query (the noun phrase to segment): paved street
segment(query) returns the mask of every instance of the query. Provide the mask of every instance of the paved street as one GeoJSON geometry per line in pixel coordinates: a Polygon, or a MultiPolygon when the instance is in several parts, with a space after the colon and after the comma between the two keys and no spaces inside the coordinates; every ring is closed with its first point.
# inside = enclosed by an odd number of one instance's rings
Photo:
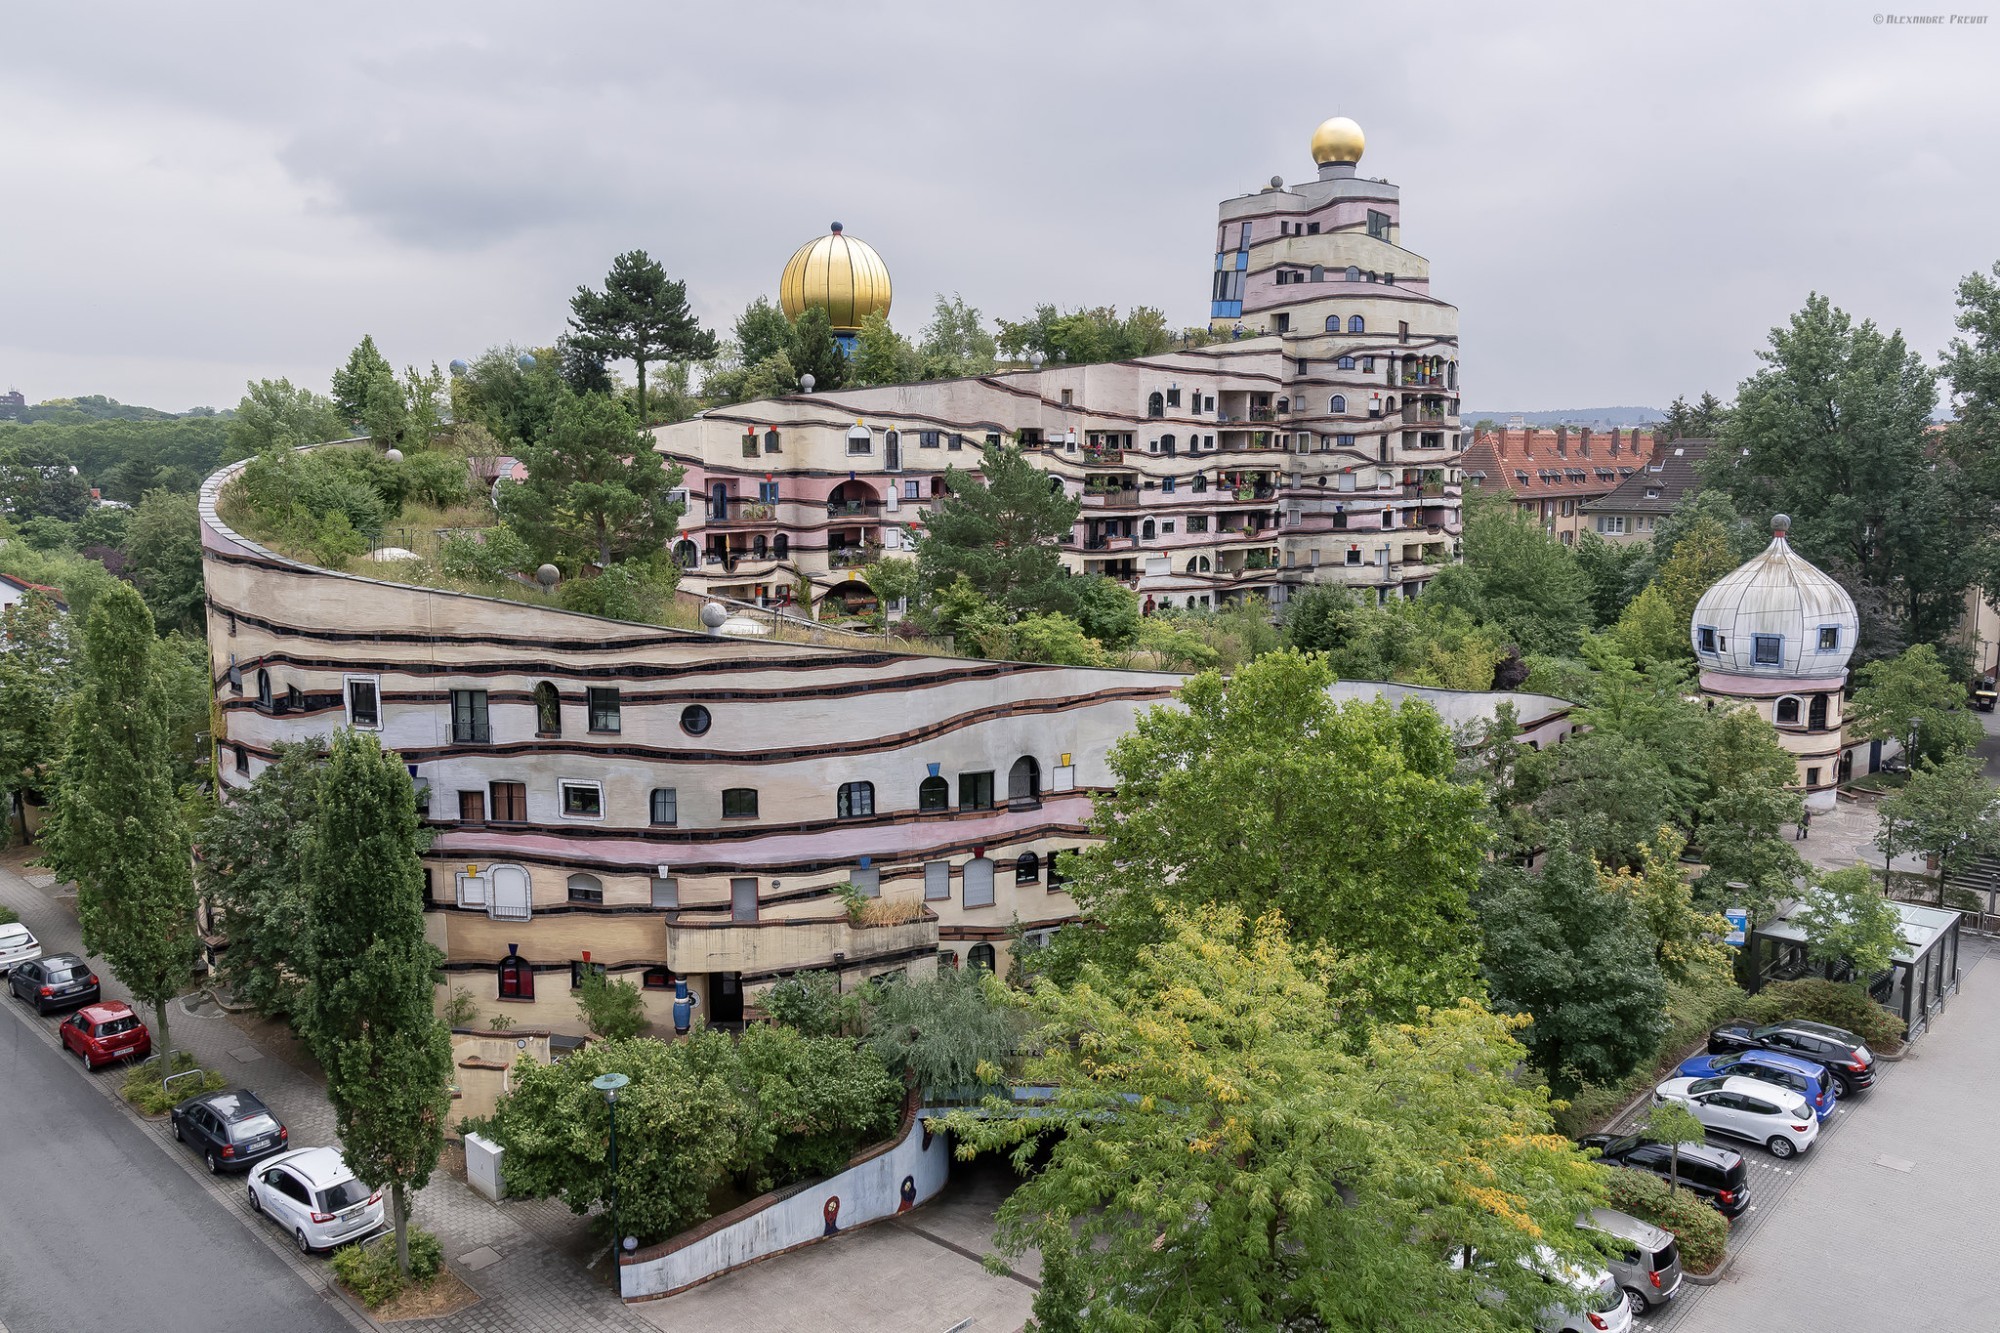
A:
{"type": "Polygon", "coordinates": [[[32,1013],[12,999],[0,999],[0,1134],[0,1325],[12,1333],[75,1333],[79,1330],[203,1329],[206,1333],[258,1333],[275,1328],[311,1333],[348,1333],[349,1323],[317,1291],[295,1279],[284,1260],[245,1230],[232,1214],[113,1104],[90,1088],[74,1062],[50,1049],[30,1028],[32,1013]]]}

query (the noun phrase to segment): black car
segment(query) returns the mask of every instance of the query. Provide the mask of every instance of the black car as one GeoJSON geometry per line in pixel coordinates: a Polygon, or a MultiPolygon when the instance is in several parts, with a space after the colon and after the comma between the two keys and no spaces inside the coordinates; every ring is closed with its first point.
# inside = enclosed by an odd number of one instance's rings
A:
{"type": "Polygon", "coordinates": [[[16,997],[34,1005],[39,1013],[46,1014],[56,1009],[71,1008],[100,1001],[101,993],[99,979],[84,960],[74,954],[59,954],[22,962],[14,966],[8,975],[8,984],[16,997]]]}
{"type": "Polygon", "coordinates": [[[1741,1023],[1725,1025],[1711,1032],[1706,1048],[1711,1055],[1760,1050],[1795,1056],[1823,1065],[1832,1075],[1840,1098],[1871,1087],[1876,1077],[1876,1059],[1856,1033],[1812,1021],[1788,1021],[1757,1026],[1741,1023]]]}
{"type": "Polygon", "coordinates": [[[212,1174],[242,1168],[286,1149],[289,1132],[257,1097],[245,1089],[202,1094],[174,1106],[170,1116],[176,1140],[193,1145],[212,1174]]]}
{"type": "Polygon", "coordinates": [[[1599,1149],[1601,1162],[1648,1173],[1667,1181],[1677,1175],[1680,1185],[1693,1191],[1727,1217],[1737,1217],[1749,1207],[1750,1195],[1747,1167],[1742,1156],[1736,1152],[1697,1143],[1684,1143],[1679,1146],[1677,1171],[1671,1147],[1639,1135],[1594,1134],[1578,1140],[1583,1147],[1599,1149]]]}

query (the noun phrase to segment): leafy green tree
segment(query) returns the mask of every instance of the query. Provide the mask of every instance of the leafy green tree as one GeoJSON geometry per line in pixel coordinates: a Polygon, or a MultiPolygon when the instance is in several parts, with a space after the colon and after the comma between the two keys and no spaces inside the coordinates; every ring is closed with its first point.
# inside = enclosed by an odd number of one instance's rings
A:
{"type": "Polygon", "coordinates": [[[199,945],[189,840],[177,800],[164,717],[168,711],[160,677],[153,667],[154,624],[138,592],[125,584],[113,583],[96,596],[83,634],[80,682],[70,714],[70,736],[44,840],[46,863],[78,886],[78,912],[86,948],[104,957],[134,996],[154,1010],[161,1068],[171,1068],[170,1001],[191,978],[199,945]]]}
{"type": "Polygon", "coordinates": [[[560,363],[552,349],[529,349],[511,345],[488,349],[451,380],[450,397],[454,419],[483,427],[497,444],[511,449],[540,438],[549,426],[556,402],[561,398],[564,385],[560,363]],[[523,355],[533,358],[527,366],[520,364],[523,355]]]}
{"type": "Polygon", "coordinates": [[[1731,984],[1733,968],[1732,955],[1722,939],[1730,928],[1725,917],[1696,909],[1691,883],[1678,863],[1687,840],[1670,826],[1662,826],[1642,850],[1641,867],[1636,871],[1622,867],[1609,871],[1598,867],[1604,889],[1627,900],[1653,941],[1654,960],[1663,978],[1668,982],[1700,988],[1731,984]]]}
{"type": "Polygon", "coordinates": [[[160,720],[165,734],[170,779],[185,801],[192,789],[206,790],[213,773],[214,754],[209,733],[212,728],[215,684],[206,640],[176,631],[153,641],[150,653],[151,673],[159,693],[160,720]]]}
{"type": "Polygon", "coordinates": [[[1128,359],[1165,351],[1173,339],[1162,313],[1150,307],[1135,307],[1123,319],[1109,306],[1062,312],[1053,304],[1039,305],[1029,319],[1018,322],[999,320],[998,349],[1015,359],[1039,351],[1052,363],[1076,365],[1128,359]]]}
{"type": "Polygon", "coordinates": [[[593,1035],[602,1039],[623,1040],[641,1036],[649,1025],[640,988],[631,981],[612,978],[594,965],[585,965],[575,997],[579,1016],[593,1035]]]}
{"type": "Polygon", "coordinates": [[[1859,977],[1867,979],[1887,970],[1901,942],[1901,917],[1895,905],[1884,898],[1871,871],[1863,865],[1828,873],[1806,890],[1803,900],[1790,918],[1805,933],[1808,958],[1831,969],[1850,963],[1859,977]]]}
{"type": "MultiPolygon", "coordinates": [[[[1965,336],[1954,338],[1942,357],[1942,369],[1951,386],[1950,408],[1955,419],[1944,435],[1945,447],[1955,466],[1962,469],[1982,495],[2000,496],[2000,263],[1996,263],[1991,276],[1975,272],[1964,277],[1956,292],[1956,328],[1965,336]]],[[[1977,577],[1988,602],[2000,601],[2000,549],[1991,541],[1982,544],[1977,577]]]]}
{"type": "MultiPolygon", "coordinates": [[[[331,383],[333,404],[341,419],[351,427],[359,426],[382,382],[394,383],[395,376],[392,365],[381,355],[371,335],[364,335],[342,367],[333,373],[331,383]]],[[[247,452],[261,452],[261,445],[247,452]]]]}
{"type": "Polygon", "coordinates": [[[935,593],[962,574],[976,591],[1011,614],[1062,608],[1067,602],[1067,577],[1058,544],[1072,533],[1081,502],[1051,490],[1047,475],[1027,461],[1018,447],[1002,444],[985,447],[978,474],[949,468],[944,479],[947,492],[917,540],[916,554],[924,586],[935,593]]]}
{"type": "Polygon", "coordinates": [[[1152,654],[1165,670],[1200,671],[1218,667],[1222,654],[1189,624],[1191,618],[1179,612],[1160,611],[1142,620],[1137,640],[1138,651],[1152,654]]]}
{"type": "Polygon", "coordinates": [[[1639,663],[1692,661],[1693,655],[1689,632],[1691,620],[1677,611],[1669,595],[1663,592],[1657,583],[1649,586],[1627,605],[1610,633],[1623,654],[1639,663]]]}
{"type": "Polygon", "coordinates": [[[1542,1309],[1550,1299],[1543,1279],[1520,1264],[1542,1240],[1564,1254],[1586,1257],[1574,1217],[1599,1199],[1599,1171],[1552,1129],[1546,1091],[1516,1074],[1525,1054],[1504,1021],[1468,1000],[1372,1030],[1353,1048],[1324,976],[1343,964],[1299,943],[1279,918],[1249,924],[1233,907],[1167,916],[1157,944],[1119,974],[1088,964],[1072,987],[1044,983],[1015,999],[1041,1030],[1024,1077],[1055,1091],[1034,1118],[955,1114],[947,1121],[962,1154],[1007,1150],[1018,1167],[1039,1161],[998,1212],[1000,1250],[1057,1253],[1060,1275],[1035,1303],[1045,1326],[1114,1330],[1442,1328],[1480,1330],[1514,1325],[1505,1312],[1542,1309]],[[1495,1261],[1475,1285],[1451,1270],[1447,1256],[1468,1244],[1495,1261]]]}
{"type": "Polygon", "coordinates": [[[1880,822],[1876,845],[1889,863],[1897,852],[1917,851],[1935,860],[1941,901],[1944,883],[1978,857],[2000,854],[2000,796],[1985,776],[1983,759],[1975,753],[1960,753],[1940,763],[1922,762],[1912,771],[1905,786],[1883,799],[1878,807],[1880,822]]]}
{"type": "Polygon", "coordinates": [[[601,292],[580,286],[571,301],[570,327],[578,344],[608,360],[632,360],[636,369],[640,427],[650,424],[646,394],[648,365],[659,362],[701,360],[716,354],[715,335],[703,328],[688,306],[685,282],[668,279],[663,267],[640,249],[616,256],[601,292]]]}
{"type": "Polygon", "coordinates": [[[1445,567],[1427,587],[1422,600],[1435,607],[1457,607],[1473,619],[1495,625],[1526,652],[1572,655],[1592,617],[1591,588],[1570,549],[1506,506],[1474,505],[1465,522],[1464,563],[1445,567]]]}
{"type": "Polygon", "coordinates": [[[1067,581],[1065,610],[1081,626],[1084,633],[1106,648],[1116,650],[1130,647],[1136,641],[1142,617],[1139,600],[1133,592],[1115,580],[1096,574],[1087,574],[1067,581]]]}
{"type": "Polygon", "coordinates": [[[1001,1002],[999,984],[974,971],[941,968],[931,976],[912,979],[903,985],[880,987],[865,998],[864,1025],[869,1044],[889,1070],[910,1079],[931,1096],[951,1096],[996,1084],[1021,1032],[1017,1014],[1001,1002]]]}
{"type": "Polygon", "coordinates": [[[227,427],[228,449],[232,457],[239,458],[342,438],[349,432],[333,402],[310,390],[296,387],[282,379],[251,382],[227,427]]]}
{"type": "Polygon", "coordinates": [[[793,340],[792,324],[780,307],[761,295],[753,300],[735,322],[734,337],[743,365],[753,365],[773,355],[789,351],[793,340]]]}
{"type": "Polygon", "coordinates": [[[1710,392],[1704,392],[1695,404],[1691,405],[1678,395],[1669,408],[1658,437],[1662,444],[1683,438],[1712,439],[1716,437],[1727,418],[1728,408],[1710,392]]]}
{"type": "Polygon", "coordinates": [[[1572,846],[1611,866],[1633,866],[1642,863],[1642,848],[1664,819],[1684,829],[1691,823],[1691,800],[1687,785],[1678,781],[1664,757],[1640,741],[1614,731],[1595,729],[1572,735],[1564,744],[1528,757],[1536,844],[1558,832],[1574,841],[1572,846]]]}
{"type": "Polygon", "coordinates": [[[1773,727],[1749,708],[1720,708],[1706,717],[1702,733],[1702,795],[1696,811],[1695,831],[1707,869],[1697,887],[1697,896],[1711,908],[1743,904],[1761,918],[1778,899],[1789,895],[1796,880],[1807,871],[1791,840],[1780,835],[1783,826],[1799,821],[1803,797],[1792,788],[1798,778],[1795,760],[1782,746],[1773,727]],[[1728,887],[1733,883],[1743,885],[1747,891],[1728,887]]]}
{"type": "Polygon", "coordinates": [[[205,635],[205,585],[202,567],[198,497],[158,490],[146,494],[131,515],[125,551],[130,564],[129,572],[163,632],[179,629],[195,636],[205,635]]]}
{"type": "Polygon", "coordinates": [[[669,469],[622,405],[608,398],[564,393],[558,400],[545,436],[522,452],[528,479],[504,484],[498,493],[503,518],[539,557],[576,564],[589,559],[605,569],[622,557],[656,555],[672,537],[680,506],[669,497],[683,473],[677,465],[669,469]]]}
{"type": "Polygon", "coordinates": [[[913,382],[923,377],[923,363],[915,347],[889,325],[886,316],[872,312],[865,318],[857,336],[855,350],[846,368],[846,378],[855,386],[887,385],[913,382]]]}
{"type": "Polygon", "coordinates": [[[774,1023],[794,1029],[810,1037],[842,1035],[859,1029],[862,996],[856,991],[843,991],[836,973],[814,970],[794,973],[776,982],[757,999],[758,1006],[774,1023]]]}
{"type": "Polygon", "coordinates": [[[444,1123],[450,1108],[452,1055],[449,1032],[434,1012],[434,972],[444,957],[424,936],[424,843],[411,780],[399,754],[382,750],[374,734],[347,730],[335,735],[318,788],[313,824],[305,849],[306,920],[304,1033],[324,1069],[345,1163],[364,1184],[390,1190],[399,1271],[408,1276],[410,1195],[427,1184],[442,1148],[444,1123]]]}
{"type": "Polygon", "coordinates": [[[1639,1131],[1653,1142],[1667,1144],[1670,1151],[1670,1187],[1678,1190],[1678,1150],[1685,1143],[1706,1144],[1706,1128],[1683,1103],[1676,1101],[1663,1101],[1653,1103],[1639,1131]]]}
{"type": "Polygon", "coordinates": [[[1729,529],[1715,518],[1701,517],[1694,520],[1679,537],[1671,555],[1661,565],[1653,585],[1660,591],[1672,613],[1681,623],[1683,640],[1700,598],[1713,585],[1740,565],[1729,529]]]}
{"type": "Polygon", "coordinates": [[[0,449],[0,506],[17,521],[46,516],[70,524],[80,519],[90,506],[89,488],[67,456],[39,443],[15,443],[0,449]]]}
{"type": "Polygon", "coordinates": [[[853,1040],[837,1037],[810,1038],[791,1028],[759,1024],[745,1031],[735,1051],[744,1103],[731,1171],[748,1189],[763,1192],[779,1184],[811,1176],[831,1175],[844,1168],[858,1147],[885,1139],[895,1128],[905,1094],[876,1053],[853,1040]]]}
{"type": "Polygon", "coordinates": [[[913,602],[918,596],[921,585],[917,562],[913,558],[896,556],[882,556],[862,569],[862,578],[884,605],[901,600],[913,602]]]}
{"type": "Polygon", "coordinates": [[[69,728],[68,709],[76,682],[69,618],[48,594],[31,588],[0,614],[0,746],[0,787],[12,804],[21,841],[28,841],[27,803],[41,803],[57,773],[69,728]]]}
{"type": "MultiPolygon", "coordinates": [[[[794,324],[787,350],[791,364],[801,381],[808,374],[814,378],[814,391],[822,392],[841,388],[846,383],[848,371],[846,355],[834,337],[829,318],[823,307],[815,305],[806,308],[794,324]]],[[[785,391],[790,392],[803,387],[802,382],[785,391]]]]}
{"type": "Polygon", "coordinates": [[[302,955],[308,941],[308,889],[305,874],[307,848],[314,832],[323,768],[320,755],[326,744],[323,737],[277,745],[272,762],[246,787],[240,787],[208,817],[200,833],[198,875],[201,893],[217,910],[219,931],[228,943],[217,955],[217,974],[235,998],[265,1015],[302,1015],[305,979],[313,971],[302,955]]]}
{"type": "Polygon", "coordinates": [[[741,400],[750,401],[784,396],[800,391],[799,374],[788,352],[780,350],[749,367],[743,374],[737,395],[741,400]]]}
{"type": "Polygon", "coordinates": [[[1453,741],[1435,712],[1420,701],[1334,703],[1326,692],[1333,675],[1322,658],[1286,651],[1261,656],[1228,679],[1209,671],[1188,682],[1175,705],[1148,710],[1109,755],[1118,788],[1097,802],[1089,827],[1103,842],[1074,857],[1069,888],[1097,933],[1064,932],[1050,948],[1050,976],[1075,975],[1082,950],[1112,974],[1123,971],[1163,938],[1167,913],[1226,903],[1250,919],[1279,911],[1298,940],[1336,950],[1340,966],[1329,974],[1342,1023],[1358,1037],[1374,1022],[1412,1019],[1421,1005],[1443,1006],[1476,991],[1476,930],[1467,901],[1486,842],[1480,790],[1457,780],[1453,741]]]}
{"type": "Polygon", "coordinates": [[[1848,710],[1849,726],[1861,736],[1896,739],[1908,746],[1913,728],[1916,733],[1916,749],[1911,760],[1942,764],[1974,747],[1985,734],[1979,721],[1967,710],[1965,686],[1953,680],[1934,647],[1921,642],[1894,658],[1869,663],[1855,672],[1856,686],[1848,710]]]}
{"type": "MultiPolygon", "coordinates": [[[[1735,565],[1739,565],[1764,550],[1771,538],[1767,515],[1754,519],[1740,515],[1726,490],[1702,488],[1685,492],[1677,502],[1673,511],[1657,523],[1650,544],[1656,567],[1670,562],[1687,536],[1712,524],[1720,527],[1729,534],[1730,548],[1735,565]]],[[[1634,544],[1625,549],[1644,551],[1646,546],[1634,544]]]]}
{"type": "Polygon", "coordinates": [[[1637,575],[1648,559],[1648,544],[1631,542],[1611,543],[1587,528],[1579,534],[1574,550],[1576,563],[1587,582],[1594,626],[1601,629],[1616,623],[1646,579],[1637,575]]]}
{"type": "Polygon", "coordinates": [[[1081,666],[1106,666],[1108,658],[1102,643],[1091,637],[1077,620],[1060,612],[1027,614],[1013,622],[969,629],[962,624],[959,633],[960,644],[988,659],[1081,666]]]}
{"type": "Polygon", "coordinates": [[[1485,939],[1485,973],[1497,1009],[1525,1011],[1534,1021],[1522,1039],[1552,1088],[1562,1095],[1586,1082],[1615,1083],[1650,1058],[1666,1029],[1667,990],[1654,957],[1654,941],[1627,896],[1605,892],[1591,858],[1556,839],[1540,872],[1501,863],[1488,866],[1476,902],[1485,939]]]}
{"type": "Polygon", "coordinates": [[[918,350],[922,379],[957,378],[991,373],[995,369],[996,339],[985,329],[981,313],[955,294],[949,299],[940,293],[936,298],[932,319],[922,330],[918,350]]]}

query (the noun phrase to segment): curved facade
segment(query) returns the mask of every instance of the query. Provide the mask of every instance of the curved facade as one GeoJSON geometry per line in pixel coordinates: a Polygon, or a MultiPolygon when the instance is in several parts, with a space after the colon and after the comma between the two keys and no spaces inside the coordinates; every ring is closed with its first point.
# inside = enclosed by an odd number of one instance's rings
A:
{"type": "Polygon", "coordinates": [[[1110,783],[1105,754],[1143,708],[1171,699],[1180,676],[903,655],[706,636],[330,572],[282,557],[231,531],[214,508],[233,466],[208,479],[200,506],[223,785],[248,784],[281,742],[324,736],[343,726],[372,729],[407,761],[427,802],[430,937],[447,955],[447,988],[464,987],[482,1015],[509,1014],[521,1025],[580,1032],[571,983],[587,965],[642,983],[654,1023],[670,1026],[680,982],[708,1021],[730,1023],[759,989],[795,969],[829,968],[853,985],[869,977],[954,963],[1006,967],[1012,926],[1044,931],[1074,917],[1074,904],[1051,873],[1051,855],[1080,843],[1093,791],[1110,783]],[[834,889],[849,883],[882,902],[855,924],[834,889]]]}

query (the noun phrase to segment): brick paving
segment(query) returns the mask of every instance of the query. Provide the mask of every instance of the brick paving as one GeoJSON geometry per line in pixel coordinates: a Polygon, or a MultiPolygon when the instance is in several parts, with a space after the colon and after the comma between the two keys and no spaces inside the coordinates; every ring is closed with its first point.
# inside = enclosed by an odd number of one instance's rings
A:
{"type": "MultiPolygon", "coordinates": [[[[482,1300],[452,1317],[398,1323],[394,1328],[412,1333],[578,1333],[584,1330],[626,1330],[643,1333],[652,1327],[615,1299],[605,1260],[588,1271],[569,1256],[584,1252],[583,1223],[558,1202],[512,1201],[495,1206],[441,1170],[415,1201],[413,1221],[440,1236],[448,1262],[482,1300]],[[498,1262],[471,1272],[456,1259],[484,1246],[501,1256],[498,1262]]],[[[174,1047],[192,1052],[201,1064],[258,1093],[287,1125],[294,1145],[335,1144],[333,1112],[319,1081],[259,1044],[206,997],[187,997],[176,1003],[170,1019],[174,1047]]],[[[294,1272],[360,1330],[381,1329],[334,1290],[327,1259],[301,1257],[275,1227],[250,1211],[241,1177],[209,1177],[191,1152],[175,1142],[165,1119],[143,1123],[170,1156],[290,1265],[294,1272]]],[[[73,892],[64,892],[47,873],[20,870],[16,852],[0,868],[0,902],[14,909],[48,952],[83,952],[73,892]]],[[[19,1017],[53,1047],[60,1015],[40,1020],[19,1005],[19,1017]]],[[[101,959],[93,959],[107,998],[132,998],[101,959]]],[[[116,1100],[117,1071],[107,1071],[92,1080],[102,1093],[116,1100]]]]}

